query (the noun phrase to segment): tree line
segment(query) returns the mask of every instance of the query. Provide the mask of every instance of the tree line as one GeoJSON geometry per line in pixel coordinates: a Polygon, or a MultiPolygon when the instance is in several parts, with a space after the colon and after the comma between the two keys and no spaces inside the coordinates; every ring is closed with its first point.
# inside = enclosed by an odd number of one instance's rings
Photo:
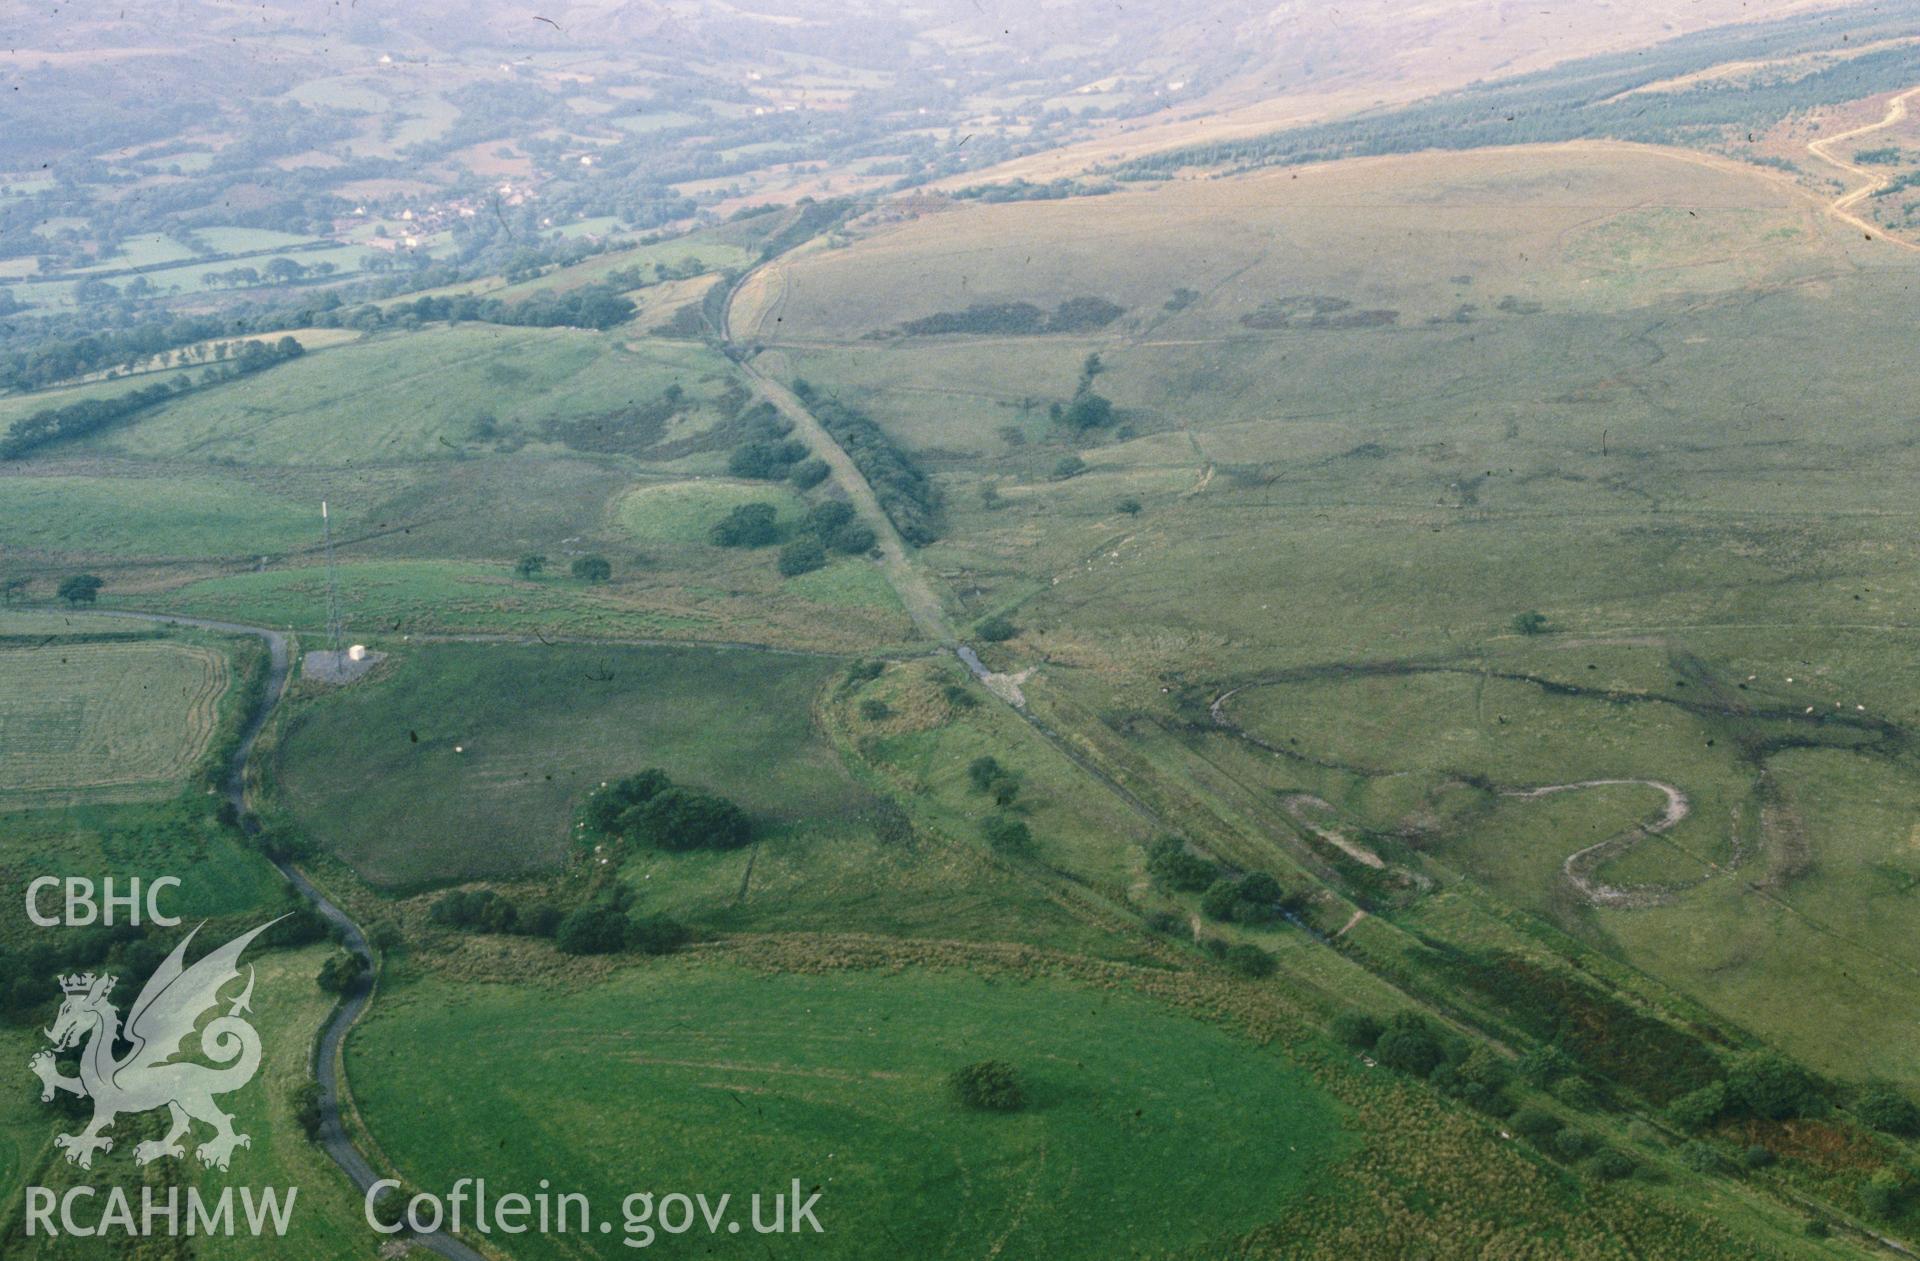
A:
{"type": "Polygon", "coordinates": [[[963,334],[1035,335],[1045,333],[1083,333],[1106,327],[1125,312],[1125,308],[1101,297],[1085,296],[1064,300],[1050,313],[1030,302],[976,303],[959,312],[942,312],[901,323],[898,331],[905,336],[926,336],[963,334]]]}
{"type": "Polygon", "coordinates": [[[905,541],[921,547],[938,539],[942,531],[942,504],[938,487],[864,412],[835,398],[820,395],[805,380],[795,380],[793,390],[851,458],[873,490],[882,508],[905,541]]]}
{"type": "MultiPolygon", "coordinates": [[[[46,446],[95,434],[117,425],[192,388],[183,376],[170,384],[154,384],[108,398],[83,400],[62,406],[43,409],[14,422],[0,441],[0,460],[15,460],[46,446]]],[[[298,341],[287,335],[270,346],[257,340],[248,342],[224,364],[206,368],[199,383],[204,386],[250,374],[299,357],[304,351],[298,341]]]]}

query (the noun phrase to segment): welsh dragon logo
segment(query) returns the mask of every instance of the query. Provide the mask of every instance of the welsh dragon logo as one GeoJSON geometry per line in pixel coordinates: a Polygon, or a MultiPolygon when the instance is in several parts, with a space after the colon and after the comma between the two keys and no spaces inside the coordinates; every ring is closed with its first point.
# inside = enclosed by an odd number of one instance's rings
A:
{"type": "Polygon", "coordinates": [[[244,990],[200,1032],[200,1052],[217,1067],[173,1061],[205,1012],[219,1004],[219,990],[238,977],[237,962],[244,949],[276,920],[238,937],[188,967],[183,962],[198,925],[156,969],[133,1004],[123,1031],[118,1012],[108,1000],[117,978],[89,973],[59,978],[66,997],[51,1029],[44,1031],[57,1051],[66,1051],[91,1038],[81,1053],[77,1077],[62,1076],[52,1051],[40,1051],[29,1060],[29,1068],[43,1081],[42,1102],[50,1102],[60,1090],[93,1100],[94,1118],[80,1135],[61,1134],[54,1140],[70,1162],[89,1169],[97,1152],[111,1152],[114,1140],[103,1133],[118,1115],[168,1107],[172,1125],[163,1139],[140,1142],[134,1151],[138,1164],[186,1155],[181,1142],[195,1120],[214,1127],[215,1135],[197,1146],[200,1162],[226,1171],[235,1148],[250,1146],[250,1136],[233,1130],[233,1118],[218,1107],[214,1097],[243,1088],[257,1072],[262,1055],[258,1033],[241,1015],[249,1012],[254,980],[251,967],[244,990]],[[132,1047],[123,1059],[114,1058],[115,1044],[123,1040],[132,1047]]]}

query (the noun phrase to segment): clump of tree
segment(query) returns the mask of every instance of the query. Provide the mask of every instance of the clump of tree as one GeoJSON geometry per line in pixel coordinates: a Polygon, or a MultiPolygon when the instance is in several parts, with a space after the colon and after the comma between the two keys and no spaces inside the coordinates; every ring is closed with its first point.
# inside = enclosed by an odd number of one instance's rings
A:
{"type": "Polygon", "coordinates": [[[1891,1220],[1901,1215],[1915,1195],[1916,1187],[1914,1179],[1906,1171],[1890,1167],[1876,1169],[1860,1187],[1860,1199],[1863,1207],[1870,1216],[1884,1220],[1891,1220]]]}
{"type": "Polygon", "coordinates": [[[823,547],[845,554],[858,554],[870,551],[878,540],[872,528],[859,520],[851,504],[844,500],[830,499],[812,506],[802,528],[818,539],[823,547]]]}
{"type": "Polygon", "coordinates": [[[725,517],[709,529],[709,540],[717,546],[736,548],[757,548],[769,546],[779,541],[780,534],[775,505],[763,502],[752,502],[734,507],[725,517]]]}
{"type": "Polygon", "coordinates": [[[543,572],[547,563],[547,557],[542,554],[529,553],[521,556],[515,565],[515,574],[524,579],[533,579],[543,572]]]}
{"type": "MultiPolygon", "coordinates": [[[[1373,1058],[1377,1063],[1408,1075],[1424,1078],[1436,1089],[1491,1115],[1505,1115],[1511,1107],[1509,1088],[1515,1072],[1504,1060],[1490,1049],[1444,1031],[1417,1011],[1399,1011],[1383,1020],[1366,1012],[1348,1011],[1335,1018],[1329,1030],[1338,1041],[1373,1058]]],[[[1557,1117],[1534,1107],[1515,1114],[1514,1127],[1540,1146],[1561,1128],[1557,1117]]]]}
{"type": "Polygon", "coordinates": [[[828,559],[826,550],[818,538],[808,536],[793,540],[781,549],[776,562],[776,568],[783,577],[796,577],[825,567],[828,559]]]}
{"type": "Polygon", "coordinates": [[[808,449],[803,441],[790,438],[754,438],[736,447],[729,457],[728,470],[730,475],[741,478],[774,481],[790,479],[794,468],[808,457],[808,449]]]}
{"type": "Polygon", "coordinates": [[[1920,1132],[1920,1111],[1910,1099],[1890,1083],[1876,1080],[1867,1083],[1854,1098],[1850,1109],[1860,1121],[1876,1130],[1897,1136],[1910,1137],[1920,1132]]]}
{"type": "Polygon", "coordinates": [[[740,806],[723,797],[675,784],[663,770],[652,768],[598,790],[589,800],[585,810],[586,822],[603,834],[673,852],[707,849],[737,849],[752,840],[751,819],[740,806]]]}
{"type": "Polygon", "coordinates": [[[650,955],[674,953],[692,939],[692,931],[673,917],[658,913],[636,916],[632,914],[634,896],[631,889],[620,885],[606,898],[577,908],[560,919],[554,931],[555,948],[571,955],[601,955],[630,951],[650,955]]]}
{"type": "Polygon", "coordinates": [[[1737,1056],[1727,1067],[1725,1077],[1683,1095],[1668,1106],[1667,1117],[1679,1128],[1692,1134],[1705,1131],[1723,1118],[1744,1116],[1770,1120],[1782,1120],[1824,1112],[1828,1102],[1814,1078],[1801,1066],[1778,1053],[1761,1051],[1737,1056]]]}
{"type": "Polygon", "coordinates": [[[1291,908],[1291,901],[1276,879],[1268,873],[1256,871],[1237,879],[1228,877],[1216,878],[1202,893],[1200,907],[1203,914],[1216,921],[1256,925],[1272,924],[1291,908]]]}
{"type": "Polygon", "coordinates": [[[84,573],[66,576],[57,586],[57,596],[73,607],[95,604],[100,591],[104,586],[104,580],[96,575],[84,573]]]}
{"type": "Polygon", "coordinates": [[[566,327],[605,330],[630,320],[637,310],[633,302],[609,285],[593,283],[561,291],[542,293],[514,303],[472,295],[426,296],[386,308],[384,323],[475,322],[528,327],[566,327]]]}
{"type": "Polygon", "coordinates": [[[612,904],[598,904],[576,908],[563,917],[556,928],[554,940],[557,950],[572,955],[592,955],[616,953],[625,947],[629,918],[625,910],[612,904]]]}
{"type": "Polygon", "coordinates": [[[1537,610],[1530,610],[1516,615],[1511,619],[1510,626],[1517,633],[1527,636],[1537,636],[1546,632],[1549,625],[1549,619],[1537,610]]]}
{"type": "Polygon", "coordinates": [[[296,1087],[291,1096],[292,1110],[296,1120],[306,1138],[310,1141],[318,1139],[323,1123],[322,1098],[317,1081],[307,1080],[296,1087]]]}
{"type": "Polygon", "coordinates": [[[1026,1094],[1016,1068],[1004,1060],[983,1060],[962,1066],[951,1073],[948,1079],[949,1092],[961,1107],[976,1111],[1011,1112],[1021,1109],[1026,1104],[1026,1094]]]}
{"type": "Polygon", "coordinates": [[[728,470],[730,475],[741,478],[776,481],[789,479],[797,466],[810,457],[805,442],[791,437],[792,426],[769,401],[761,400],[739,412],[733,423],[742,439],[729,455],[728,470]]]}
{"type": "Polygon", "coordinates": [[[1012,638],[1019,633],[1019,628],[1009,619],[1002,615],[992,615],[976,624],[975,630],[978,637],[985,641],[994,643],[1003,642],[1012,638]]]}
{"type": "Polygon", "coordinates": [[[1096,377],[1105,371],[1105,366],[1098,353],[1093,353],[1086,358],[1073,396],[1065,406],[1055,403],[1050,409],[1050,417],[1056,425],[1063,425],[1073,432],[1082,433],[1110,425],[1114,419],[1114,409],[1110,400],[1094,391],[1093,384],[1096,377]]]}
{"type": "Polygon", "coordinates": [[[611,579],[612,569],[610,561],[605,557],[598,554],[589,554],[575,559],[570,566],[570,572],[575,579],[594,585],[606,583],[611,579]]]}
{"type": "Polygon", "coordinates": [[[962,311],[938,313],[901,323],[898,331],[905,336],[930,336],[964,334],[985,335],[1033,335],[1045,333],[1085,333],[1105,327],[1125,313],[1125,308],[1101,297],[1085,296],[1064,300],[1050,313],[1030,302],[974,303],[962,311]]]}
{"type": "Polygon", "coordinates": [[[1035,845],[1030,828],[1024,821],[1002,812],[989,817],[982,824],[982,834],[992,848],[1005,854],[1022,855],[1030,853],[1035,845]]]}
{"type": "Polygon", "coordinates": [[[370,970],[366,957],[358,952],[342,950],[328,956],[316,977],[316,983],[323,992],[335,995],[344,995],[358,989],[369,976],[370,970]]]}
{"type": "Polygon", "coordinates": [[[809,457],[794,463],[789,472],[789,479],[796,488],[804,491],[813,488],[828,478],[831,472],[830,466],[822,459],[815,457],[809,457]]]}
{"type": "Polygon", "coordinates": [[[470,891],[450,891],[436,900],[429,910],[429,920],[440,925],[479,933],[551,936],[557,926],[559,914],[553,907],[542,905],[524,911],[511,899],[492,890],[481,889],[470,891]]]}
{"type": "Polygon", "coordinates": [[[1010,806],[1020,791],[1020,776],[1000,763],[988,754],[972,760],[967,772],[970,785],[973,791],[988,795],[1002,808],[1010,806]]]}
{"type": "Polygon", "coordinates": [[[1207,889],[1219,879],[1219,869],[1212,863],[1191,852],[1182,838],[1169,835],[1157,839],[1150,849],[1147,865],[1148,875],[1158,887],[1171,892],[1199,892],[1207,889]]]}

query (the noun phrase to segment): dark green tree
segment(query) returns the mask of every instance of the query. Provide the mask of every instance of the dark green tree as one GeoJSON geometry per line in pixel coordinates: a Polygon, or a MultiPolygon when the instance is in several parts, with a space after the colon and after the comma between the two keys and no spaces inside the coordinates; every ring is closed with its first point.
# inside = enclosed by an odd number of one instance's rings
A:
{"type": "Polygon", "coordinates": [[[1513,630],[1522,635],[1533,636],[1545,633],[1549,624],[1547,617],[1536,610],[1531,610],[1516,615],[1510,623],[1513,630]]]}
{"type": "Polygon", "coordinates": [[[823,568],[828,563],[825,549],[817,538],[805,537],[789,543],[780,550],[777,561],[778,572],[785,577],[794,577],[823,568]]]}
{"type": "Polygon", "coordinates": [[[554,940],[556,948],[565,953],[575,955],[609,954],[621,950],[626,943],[628,920],[625,912],[611,905],[600,904],[578,908],[565,916],[555,930],[554,940]]]}
{"type": "Polygon", "coordinates": [[[1374,1057],[1383,1065],[1415,1076],[1427,1077],[1444,1057],[1444,1050],[1432,1026],[1424,1017],[1414,1012],[1398,1012],[1391,1017],[1374,1047],[1374,1057]]]}
{"type": "Polygon", "coordinates": [[[68,602],[71,606],[95,604],[99,592],[104,587],[104,580],[96,575],[83,573],[72,575],[62,579],[57,588],[58,597],[68,602]]]}
{"type": "Polygon", "coordinates": [[[324,992],[336,995],[345,994],[357,988],[368,974],[369,969],[366,959],[358,953],[342,950],[331,955],[323,964],[316,978],[317,985],[324,992]]]}
{"type": "Polygon", "coordinates": [[[1815,1102],[1817,1095],[1811,1078],[1804,1068],[1783,1056],[1770,1052],[1756,1052],[1738,1057],[1728,1069],[1727,1084],[1729,1095],[1754,1115],[1768,1119],[1779,1120],[1801,1115],[1815,1102]]]}
{"type": "Polygon", "coordinates": [[[979,638],[988,642],[1003,642],[1012,638],[1019,633],[1019,628],[1005,616],[995,615],[984,619],[977,624],[975,630],[979,638]]]}
{"type": "Polygon", "coordinates": [[[963,1066],[950,1074],[948,1081],[950,1091],[961,1106],[979,1111],[1012,1112],[1024,1106],[1025,1094],[1016,1069],[1009,1062],[998,1060],[984,1060],[963,1066]]]}
{"type": "Polygon", "coordinates": [[[715,545],[725,547],[757,548],[771,545],[779,541],[776,506],[768,503],[755,502],[737,506],[724,518],[710,529],[709,538],[715,545]]]}
{"type": "Polygon", "coordinates": [[[1023,821],[1001,813],[987,818],[982,825],[983,836],[993,848],[1005,853],[1021,854],[1030,852],[1034,846],[1030,827],[1023,821]]]}
{"type": "Polygon", "coordinates": [[[663,955],[675,952],[689,940],[691,935],[688,929],[678,921],[664,914],[652,914],[635,919],[627,928],[627,946],[647,955],[663,955]]]}

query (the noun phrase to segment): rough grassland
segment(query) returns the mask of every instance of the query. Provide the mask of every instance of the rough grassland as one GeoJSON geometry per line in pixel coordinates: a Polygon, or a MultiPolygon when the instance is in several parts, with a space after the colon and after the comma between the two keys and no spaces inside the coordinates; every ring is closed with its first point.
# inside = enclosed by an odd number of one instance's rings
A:
{"type": "Polygon", "coordinates": [[[1318,822],[1486,888],[1675,986],[1723,1018],[1842,1076],[1909,1071],[1870,1050],[1910,1040],[1920,962],[1900,924],[1920,888],[1911,834],[1920,679],[1912,650],[1920,593],[1908,556],[1919,462],[1906,400],[1920,390],[1920,370],[1886,315],[1912,286],[1914,259],[1830,226],[1816,202],[1770,176],[1630,147],[1575,146],[1353,162],[1062,204],[967,207],[798,259],[768,281],[787,370],[861,405],[937,472],[952,526],[925,559],[950,580],[967,620],[1007,611],[1023,634],[986,654],[996,669],[1041,668],[1024,686],[1031,703],[1137,759],[1130,769],[1233,803],[1245,855],[1332,861],[1279,802],[1309,792],[1331,803],[1318,822]],[[1566,895],[1566,855],[1659,813],[1657,792],[1623,787],[1519,803],[1488,791],[1621,775],[1672,781],[1693,804],[1683,825],[1603,867],[1605,880],[1674,887],[1666,906],[1593,909],[1566,895]],[[973,301],[1055,302],[1088,294],[1129,308],[1108,330],[1072,337],[862,338],[973,301]],[[1104,432],[1067,435],[1046,418],[1097,349],[1117,422],[1104,432]],[[1207,701],[1293,669],[1294,680],[1238,696],[1228,712],[1281,755],[1215,730],[1207,701]],[[1391,321],[1315,324],[1304,296],[1396,313],[1391,321]],[[1344,678],[1342,668],[1382,662],[1448,666],[1459,674],[1344,678]],[[1531,642],[1509,628],[1529,608],[1545,613],[1551,633],[1531,642]],[[1590,690],[1560,695],[1494,676],[1506,670],[1590,690]],[[1859,748],[1854,718],[1892,732],[1859,748]],[[1051,472],[1070,453],[1088,466],[1065,481],[1051,472]]]}

